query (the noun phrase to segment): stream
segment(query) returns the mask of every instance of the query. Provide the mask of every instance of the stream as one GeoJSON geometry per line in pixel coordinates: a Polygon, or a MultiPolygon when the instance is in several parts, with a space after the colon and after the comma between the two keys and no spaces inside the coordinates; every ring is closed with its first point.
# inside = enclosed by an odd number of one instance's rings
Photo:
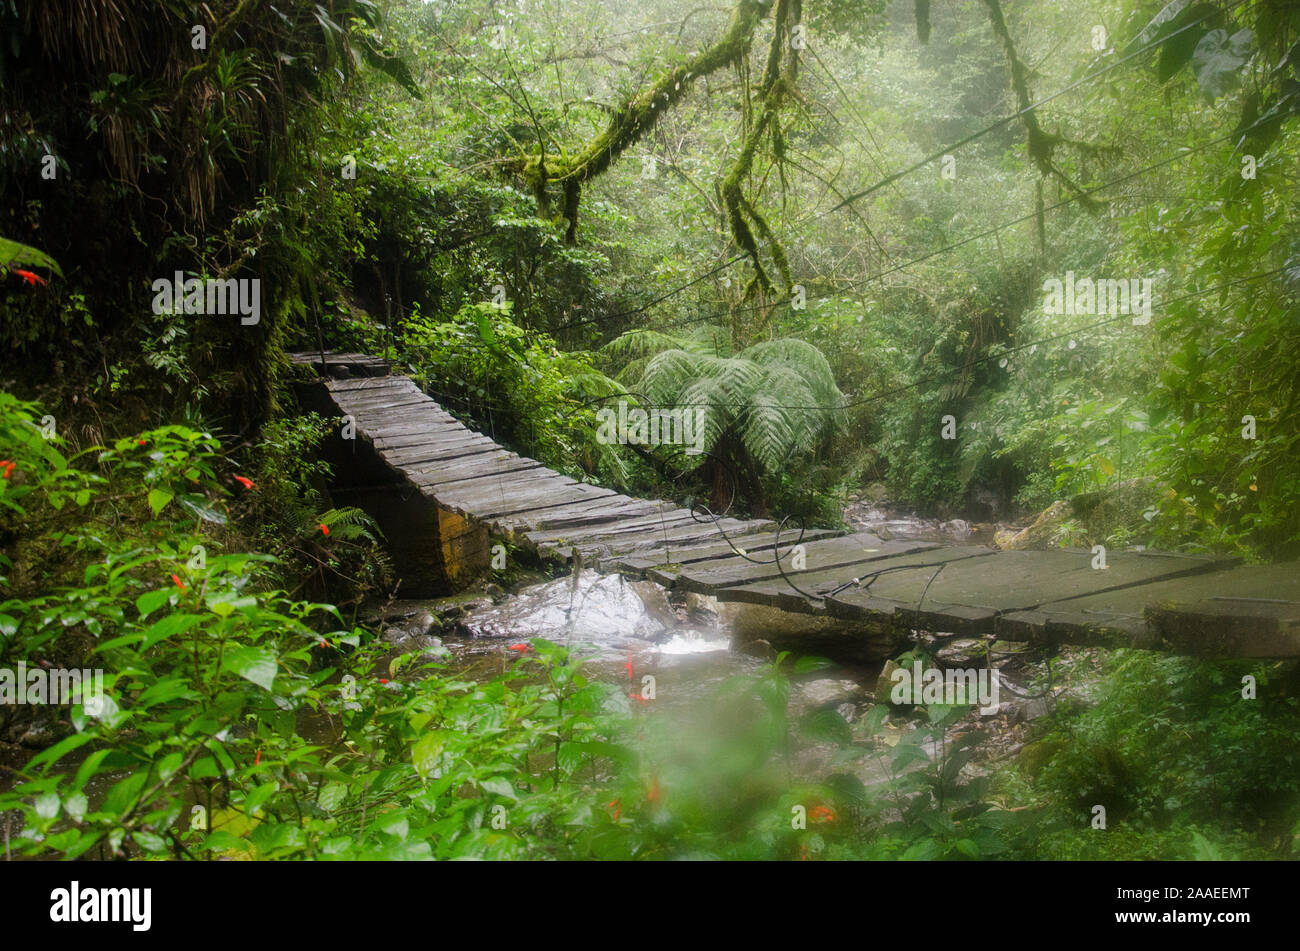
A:
{"type": "MultiPolygon", "coordinates": [[[[485,680],[502,672],[511,659],[508,646],[538,637],[561,643],[585,657],[588,677],[620,686],[633,701],[644,687],[646,674],[653,677],[653,709],[687,737],[699,739],[718,728],[712,723],[719,687],[733,676],[757,672],[772,653],[766,641],[744,643],[736,631],[737,608],[700,595],[671,593],[655,584],[587,569],[578,578],[567,576],[528,585],[514,592],[476,593],[430,601],[400,601],[389,604],[378,621],[395,655],[420,650],[465,677],[485,680]]],[[[793,718],[818,708],[834,709],[852,724],[870,710],[886,653],[877,658],[835,663],[816,672],[793,676],[789,711],[793,718]]],[[[877,503],[853,502],[844,514],[850,529],[871,531],[884,537],[970,544],[990,543],[996,526],[922,518],[900,513],[877,503]]],[[[1003,712],[980,724],[992,734],[989,753],[1012,753],[1018,746],[1015,724],[1046,712],[1041,701],[1026,700],[1004,688],[1003,712]]],[[[948,665],[983,667],[974,640],[950,640],[936,645],[948,665]]],[[[1015,660],[1001,666],[1008,689],[1025,679],[1026,665],[1015,660]]],[[[800,623],[802,616],[776,614],[777,622],[800,623]]]]}

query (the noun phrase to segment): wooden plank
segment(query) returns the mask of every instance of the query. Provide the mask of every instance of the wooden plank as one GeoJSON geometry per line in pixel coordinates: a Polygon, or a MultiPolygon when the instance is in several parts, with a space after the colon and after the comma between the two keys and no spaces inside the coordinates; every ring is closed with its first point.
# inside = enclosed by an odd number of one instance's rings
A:
{"type": "MultiPolygon", "coordinates": [[[[804,543],[806,572],[851,565],[875,557],[883,557],[939,547],[936,543],[904,540],[886,542],[870,532],[861,532],[829,539],[804,543]]],[[[677,573],[674,586],[707,594],[729,585],[746,584],[780,577],[781,572],[773,562],[759,565],[738,554],[726,559],[689,566],[677,573]]],[[[791,563],[793,548],[787,546],[783,537],[782,552],[783,566],[787,574],[792,573],[791,563]]],[[[653,580],[659,580],[653,569],[648,576],[653,580]]],[[[797,537],[795,533],[790,534],[791,543],[797,537]]]]}
{"type": "Polygon", "coordinates": [[[336,404],[359,420],[363,418],[369,421],[383,422],[387,420],[408,419],[412,413],[422,408],[437,409],[437,404],[422,395],[414,394],[398,393],[390,395],[386,394],[365,400],[335,399],[336,404]]]}
{"type": "Polygon", "coordinates": [[[504,477],[437,487],[434,493],[440,505],[475,517],[483,518],[548,507],[560,500],[574,500],[587,497],[584,493],[570,491],[580,484],[574,480],[543,468],[524,472],[518,480],[504,477]]]}
{"type": "Polygon", "coordinates": [[[635,499],[624,496],[614,496],[573,512],[558,510],[556,514],[543,518],[536,526],[535,531],[581,528],[619,518],[637,518],[655,515],[675,510],[677,506],[664,501],[635,499]]]}
{"type": "Polygon", "coordinates": [[[676,528],[688,523],[698,524],[686,510],[678,509],[660,513],[649,513],[633,516],[613,514],[601,522],[575,527],[552,528],[530,531],[524,536],[533,544],[563,544],[572,543],[581,544],[590,540],[607,539],[649,531],[676,528]]]}
{"type": "Polygon", "coordinates": [[[408,393],[411,389],[401,377],[370,377],[342,380],[329,380],[326,383],[327,390],[333,402],[338,403],[369,396],[392,396],[408,393]]]}
{"type": "Polygon", "coordinates": [[[444,461],[429,467],[407,472],[408,478],[419,487],[433,489],[435,497],[439,486],[525,471],[538,468],[542,465],[534,460],[502,450],[498,453],[490,453],[444,461]]]}
{"type": "Polygon", "coordinates": [[[368,390],[405,389],[415,386],[408,378],[397,376],[379,378],[366,378],[335,380],[331,379],[325,381],[326,389],[332,393],[350,393],[368,390]]]}
{"type": "Polygon", "coordinates": [[[455,427],[469,432],[470,430],[458,421],[445,414],[426,411],[418,419],[393,421],[384,421],[377,423],[369,423],[362,428],[371,438],[388,438],[409,435],[426,429],[430,426],[441,427],[455,427]]]}
{"type": "MultiPolygon", "coordinates": [[[[758,604],[798,613],[826,614],[825,598],[837,589],[856,590],[844,587],[885,569],[904,569],[910,566],[952,561],[987,554],[990,550],[961,546],[949,548],[931,547],[923,550],[891,555],[881,552],[855,563],[817,571],[795,572],[789,570],[787,557],[782,563],[794,587],[784,578],[778,576],[751,583],[720,588],[715,592],[719,601],[758,604]]],[[[933,572],[933,568],[918,569],[927,575],[933,572]]]]}
{"type": "Polygon", "coordinates": [[[391,467],[409,478],[409,473],[417,472],[431,464],[440,461],[465,458],[501,451],[500,447],[488,440],[478,442],[449,445],[431,446],[416,452],[412,451],[410,455],[396,462],[389,458],[387,454],[381,454],[381,458],[391,467]]]}
{"type": "Polygon", "coordinates": [[[567,517],[577,513],[588,511],[598,505],[607,504],[626,504],[638,500],[612,492],[595,500],[586,497],[543,509],[528,510],[497,517],[491,522],[493,530],[520,538],[524,532],[537,529],[540,525],[556,517],[567,517]]]}
{"type": "Polygon", "coordinates": [[[880,577],[866,590],[844,592],[826,600],[829,613],[844,617],[871,615],[897,616],[911,627],[962,634],[992,633],[997,615],[1032,609],[1045,602],[1125,587],[1214,567],[1215,563],[1207,559],[1151,553],[1116,553],[1109,556],[1106,570],[1094,569],[1092,552],[1054,550],[1050,551],[999,551],[980,558],[953,560],[935,574],[934,569],[896,572],[880,577]]]}
{"type": "Polygon", "coordinates": [[[423,445],[433,445],[450,443],[468,436],[478,436],[470,431],[458,426],[421,426],[417,432],[394,436],[379,436],[367,431],[365,434],[376,448],[385,452],[411,448],[423,445]]]}
{"type": "Polygon", "coordinates": [[[1090,596],[1049,602],[1029,611],[1013,612],[997,620],[998,635],[1045,642],[1129,646],[1209,657],[1300,657],[1300,564],[1288,564],[1234,567],[1100,593],[1090,596]]]}
{"type": "Polygon", "coordinates": [[[554,489],[550,489],[538,500],[530,494],[526,497],[518,497],[512,492],[510,498],[502,502],[496,507],[478,516],[481,519],[494,519],[521,512],[534,511],[555,507],[577,501],[586,502],[594,498],[600,498],[615,494],[611,490],[580,483],[554,489]]]}
{"type": "MultiPolygon", "coordinates": [[[[682,568],[691,564],[735,557],[735,550],[724,541],[702,545],[690,543],[680,546],[673,544],[620,555],[603,563],[607,568],[640,578],[646,577],[649,570],[656,569],[658,577],[665,578],[660,583],[670,586],[682,568]]],[[[772,548],[775,535],[771,530],[746,535],[746,542],[740,545],[747,552],[766,551],[772,548]],[[756,535],[762,535],[762,543],[758,542],[756,535]]],[[[824,538],[841,537],[845,532],[831,529],[810,529],[805,532],[802,539],[805,543],[824,538]]],[[[781,545],[783,550],[799,537],[798,532],[782,532],[781,545]]]]}
{"type": "MultiPolygon", "coordinates": [[[[396,384],[383,387],[376,386],[346,390],[334,390],[333,395],[336,401],[357,405],[372,405],[378,401],[415,398],[437,404],[434,400],[418,388],[412,385],[407,380],[407,385],[396,384]]],[[[377,378],[379,382],[393,383],[401,378],[387,377],[377,378]]]]}
{"type": "Polygon", "coordinates": [[[393,464],[413,469],[420,463],[445,459],[460,452],[466,454],[475,447],[482,447],[488,450],[500,450],[500,446],[485,437],[469,432],[444,435],[433,434],[427,437],[422,445],[389,448],[380,446],[375,447],[385,459],[393,464]]]}
{"type": "MultiPolygon", "coordinates": [[[[560,540],[541,543],[537,548],[544,553],[554,553],[567,560],[574,549],[582,552],[584,557],[600,555],[606,558],[673,543],[690,544],[720,537],[718,527],[711,521],[700,522],[688,518],[685,522],[665,526],[647,525],[633,531],[589,537],[580,541],[560,540]]],[[[741,538],[770,524],[769,522],[742,522],[738,520],[724,520],[722,528],[734,538],[741,538]]]]}

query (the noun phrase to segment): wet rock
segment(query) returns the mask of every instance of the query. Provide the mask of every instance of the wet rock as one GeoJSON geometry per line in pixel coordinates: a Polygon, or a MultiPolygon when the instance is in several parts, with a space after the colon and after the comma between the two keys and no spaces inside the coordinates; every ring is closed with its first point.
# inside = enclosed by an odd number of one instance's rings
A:
{"type": "Polygon", "coordinates": [[[958,638],[948,642],[934,652],[936,659],[940,661],[944,667],[985,667],[985,642],[978,639],[966,638],[958,638]]]}
{"type": "Polygon", "coordinates": [[[1022,550],[1036,548],[1053,547],[1058,530],[1072,515],[1070,503],[1063,501],[1056,501],[1037,516],[1033,523],[1020,531],[1002,530],[995,533],[994,542],[1002,550],[1022,550]]]}
{"type": "Polygon", "coordinates": [[[822,656],[846,664],[869,664],[896,653],[903,640],[902,634],[888,626],[783,611],[769,606],[723,602],[718,609],[722,622],[730,624],[737,647],[756,640],[765,640],[777,651],[788,651],[805,656],[822,656]]]}
{"type": "Polygon", "coordinates": [[[384,628],[382,637],[384,641],[395,646],[402,645],[409,640],[427,635],[432,631],[441,627],[440,623],[429,610],[420,610],[397,623],[384,628]]]}
{"type": "Polygon", "coordinates": [[[887,496],[887,489],[884,483],[878,482],[870,484],[865,491],[865,497],[871,501],[877,503],[883,502],[887,496]]]}
{"type": "Polygon", "coordinates": [[[635,581],[630,583],[631,589],[641,601],[647,615],[667,628],[676,624],[677,617],[670,603],[665,589],[654,582],[646,581],[635,581]]]}
{"type": "Polygon", "coordinates": [[[866,697],[862,686],[855,681],[841,678],[821,678],[800,682],[796,688],[801,700],[811,707],[837,707],[845,704],[865,701],[866,697]]]}
{"type": "Polygon", "coordinates": [[[893,674],[902,668],[891,659],[886,661],[876,682],[873,694],[876,703],[890,703],[892,690],[894,686],[893,674]]]}
{"type": "Polygon", "coordinates": [[[705,595],[695,592],[686,592],[683,604],[687,618],[691,623],[712,625],[716,623],[719,615],[718,602],[715,596],[705,595]]]}
{"type": "Polygon", "coordinates": [[[776,656],[776,652],[768,641],[760,638],[742,643],[733,644],[733,649],[742,653],[765,660],[771,660],[776,656]]]}
{"type": "Polygon", "coordinates": [[[870,697],[861,685],[855,681],[842,678],[818,678],[797,683],[794,689],[791,706],[797,716],[821,710],[833,710],[849,723],[855,722],[870,704],[870,697]]]}
{"type": "Polygon", "coordinates": [[[602,643],[630,639],[657,641],[670,636],[669,626],[655,616],[668,610],[660,592],[652,595],[642,587],[641,592],[656,604],[652,611],[634,583],[618,575],[602,575],[595,571],[583,571],[576,581],[571,576],[528,587],[501,603],[467,613],[458,624],[458,630],[468,637],[518,638],[537,637],[580,643],[602,643]]]}

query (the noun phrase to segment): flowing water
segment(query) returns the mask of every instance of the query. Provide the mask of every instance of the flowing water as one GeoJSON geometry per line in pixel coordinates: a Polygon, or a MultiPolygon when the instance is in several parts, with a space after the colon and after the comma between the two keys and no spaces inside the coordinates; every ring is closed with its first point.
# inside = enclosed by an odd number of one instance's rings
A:
{"type": "MultiPolygon", "coordinates": [[[[486,678],[499,674],[511,660],[510,645],[540,637],[565,645],[586,657],[588,676],[622,686],[632,700],[653,684],[653,707],[691,731],[708,730],[717,686],[735,675],[757,672],[764,660],[737,648],[727,610],[712,598],[674,595],[654,584],[591,571],[538,583],[512,593],[435,602],[402,601],[387,607],[385,634],[396,653],[425,649],[464,676],[486,678]]],[[[837,665],[794,679],[791,701],[792,713],[822,707],[834,708],[852,723],[869,708],[880,664],[861,666],[837,665]]],[[[942,521],[906,515],[870,503],[856,503],[845,512],[849,526],[891,538],[908,538],[977,544],[992,538],[993,526],[974,526],[960,519],[942,521]]]]}

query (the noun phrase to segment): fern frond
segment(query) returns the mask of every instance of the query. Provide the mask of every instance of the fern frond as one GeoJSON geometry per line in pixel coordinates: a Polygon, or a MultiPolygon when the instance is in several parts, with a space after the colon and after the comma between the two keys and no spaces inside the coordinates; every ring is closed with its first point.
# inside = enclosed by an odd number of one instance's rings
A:
{"type": "Polygon", "coordinates": [[[318,522],[330,529],[331,534],[350,541],[361,539],[375,544],[383,534],[377,523],[362,509],[355,507],[345,507],[337,509],[330,509],[320,514],[318,522]]]}

